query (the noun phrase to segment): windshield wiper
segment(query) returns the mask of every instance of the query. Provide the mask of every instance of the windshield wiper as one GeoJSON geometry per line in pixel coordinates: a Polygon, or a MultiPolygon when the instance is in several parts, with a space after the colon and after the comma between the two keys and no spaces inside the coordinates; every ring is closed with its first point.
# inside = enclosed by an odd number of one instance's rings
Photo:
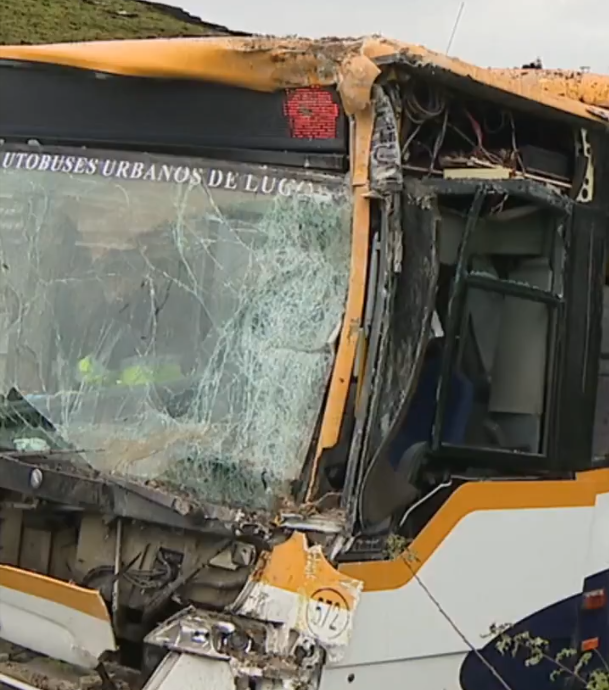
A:
{"type": "Polygon", "coordinates": [[[0,452],[0,488],[20,494],[34,497],[51,502],[124,518],[165,525],[180,529],[194,529],[219,533],[227,532],[226,525],[231,521],[227,511],[208,511],[159,491],[118,478],[111,477],[73,464],[59,463],[55,466],[47,464],[48,454],[41,453],[36,458],[0,452]]]}
{"type": "Polygon", "coordinates": [[[96,470],[85,460],[80,451],[65,441],[50,420],[45,416],[14,387],[4,396],[0,396],[0,487],[23,494],[36,496],[45,500],[111,513],[117,516],[164,524],[179,528],[209,529],[215,533],[225,531],[221,526],[233,521],[230,509],[212,506],[203,508],[172,492],[140,484],[122,477],[107,475],[96,470]],[[49,447],[42,449],[19,448],[15,441],[24,440],[24,430],[31,431],[34,439],[43,438],[49,447]],[[34,470],[41,472],[37,481],[33,482],[34,470]]]}

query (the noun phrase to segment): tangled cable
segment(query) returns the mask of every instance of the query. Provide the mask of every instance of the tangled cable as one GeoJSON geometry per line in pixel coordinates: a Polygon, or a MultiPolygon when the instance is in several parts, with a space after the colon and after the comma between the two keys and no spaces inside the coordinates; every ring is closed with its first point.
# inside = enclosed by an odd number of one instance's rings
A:
{"type": "Polygon", "coordinates": [[[443,113],[446,107],[446,99],[436,90],[431,90],[429,96],[429,100],[426,105],[422,105],[412,89],[406,91],[403,104],[405,112],[413,124],[420,125],[431,119],[438,117],[443,113]]]}
{"type": "Polygon", "coordinates": [[[405,163],[409,157],[409,148],[411,143],[418,134],[425,123],[439,117],[444,113],[444,117],[441,132],[436,140],[433,153],[430,150],[431,160],[431,168],[433,168],[434,163],[445,135],[448,118],[448,111],[446,99],[438,90],[430,90],[428,102],[424,105],[420,102],[413,89],[406,91],[403,102],[404,112],[413,126],[407,138],[402,147],[402,158],[405,163]]]}
{"type": "MultiPolygon", "coordinates": [[[[171,566],[161,552],[158,555],[159,567],[152,570],[132,570],[133,563],[140,558],[142,554],[139,554],[123,569],[118,573],[118,577],[142,592],[143,591],[159,589],[174,579],[175,575],[172,570],[171,566]]],[[[81,584],[86,587],[89,586],[96,586],[96,583],[106,582],[107,583],[113,581],[117,576],[112,566],[99,566],[90,570],[85,576],[81,584]]]]}

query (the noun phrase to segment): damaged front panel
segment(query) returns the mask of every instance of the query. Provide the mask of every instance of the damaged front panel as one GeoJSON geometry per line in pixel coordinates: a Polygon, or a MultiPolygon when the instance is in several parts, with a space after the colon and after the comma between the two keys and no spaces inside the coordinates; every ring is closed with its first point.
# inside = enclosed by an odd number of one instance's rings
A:
{"type": "Polygon", "coordinates": [[[379,275],[376,321],[365,377],[368,387],[358,422],[347,478],[356,488],[350,519],[361,529],[345,559],[381,558],[384,541],[394,530],[408,538],[418,533],[454,488],[453,475],[463,480],[517,473],[537,476],[580,469],[589,464],[590,403],[594,394],[598,324],[594,281],[598,281],[602,241],[598,229],[603,213],[597,185],[602,153],[599,135],[553,113],[541,113],[537,105],[500,98],[491,88],[472,90],[458,79],[404,60],[404,72],[397,66],[372,90],[376,118],[370,153],[370,195],[378,206],[384,259],[379,275]],[[583,401],[568,423],[564,410],[571,407],[576,388],[583,401]],[[402,193],[397,197],[396,130],[402,193]]]}
{"type": "Polygon", "coordinates": [[[426,344],[432,318],[438,271],[437,230],[438,217],[433,198],[424,192],[417,196],[406,197],[401,210],[401,227],[393,228],[394,243],[390,244],[393,270],[389,275],[389,302],[383,329],[375,395],[370,413],[368,445],[370,461],[363,479],[360,497],[360,518],[364,526],[381,522],[393,512],[403,499],[404,492],[408,491],[407,480],[395,471],[399,458],[399,450],[405,441],[401,437],[405,413],[419,373],[421,358],[426,344]]]}
{"type": "Polygon", "coordinates": [[[371,144],[370,157],[369,183],[372,191],[376,194],[382,195],[401,191],[403,180],[399,133],[399,124],[398,119],[400,112],[399,96],[396,88],[384,88],[374,85],[372,92],[375,109],[375,118],[371,144]]]}
{"type": "Polygon", "coordinates": [[[227,662],[235,679],[276,681],[281,688],[313,688],[325,661],[335,662],[340,660],[345,652],[352,633],[355,612],[361,593],[362,583],[336,571],[325,558],[319,546],[308,547],[304,535],[296,534],[262,558],[240,595],[227,612],[213,613],[193,608],[181,612],[150,633],[145,640],[148,644],[170,650],[227,662]]]}
{"type": "Polygon", "coordinates": [[[305,535],[295,532],[286,542],[276,547],[267,558],[262,560],[232,608],[242,615],[279,624],[310,638],[324,649],[331,660],[339,659],[347,647],[353,627],[354,616],[362,588],[362,583],[341,574],[327,561],[320,545],[309,547],[305,535]]]}
{"type": "Polygon", "coordinates": [[[75,449],[95,471],[183,489],[196,499],[251,509],[268,509],[289,497],[291,484],[302,470],[331,369],[349,282],[351,201],[343,178],[289,170],[123,153],[4,147],[0,153],[0,247],[3,271],[1,296],[2,342],[0,378],[2,392],[15,388],[51,423],[53,430],[5,425],[2,444],[17,451],[38,452],[61,448],[75,449]]]}

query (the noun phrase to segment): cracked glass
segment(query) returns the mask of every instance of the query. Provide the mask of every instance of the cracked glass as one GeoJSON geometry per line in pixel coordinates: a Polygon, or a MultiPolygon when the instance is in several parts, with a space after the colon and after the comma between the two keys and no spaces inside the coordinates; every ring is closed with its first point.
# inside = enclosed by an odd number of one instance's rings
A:
{"type": "Polygon", "coordinates": [[[57,430],[44,438],[24,424],[11,432],[9,448],[41,451],[57,437],[97,471],[182,490],[202,500],[253,508],[268,507],[289,494],[291,483],[300,475],[318,420],[331,371],[349,283],[351,198],[343,177],[295,170],[139,154],[5,147],[0,150],[0,393],[16,388],[57,430]]]}

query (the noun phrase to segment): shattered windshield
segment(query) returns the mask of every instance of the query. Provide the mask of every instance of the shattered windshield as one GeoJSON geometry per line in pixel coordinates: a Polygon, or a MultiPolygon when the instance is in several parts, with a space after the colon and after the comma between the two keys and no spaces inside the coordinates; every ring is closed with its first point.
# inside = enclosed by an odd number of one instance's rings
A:
{"type": "MultiPolygon", "coordinates": [[[[0,148],[0,393],[14,388],[56,427],[57,434],[98,471],[189,491],[201,500],[264,508],[288,493],[291,484],[300,474],[318,420],[332,365],[348,287],[350,258],[350,199],[342,177],[265,167],[138,154],[0,148]]],[[[16,431],[12,438],[15,449],[37,447],[44,442],[28,428],[16,431]]]]}

